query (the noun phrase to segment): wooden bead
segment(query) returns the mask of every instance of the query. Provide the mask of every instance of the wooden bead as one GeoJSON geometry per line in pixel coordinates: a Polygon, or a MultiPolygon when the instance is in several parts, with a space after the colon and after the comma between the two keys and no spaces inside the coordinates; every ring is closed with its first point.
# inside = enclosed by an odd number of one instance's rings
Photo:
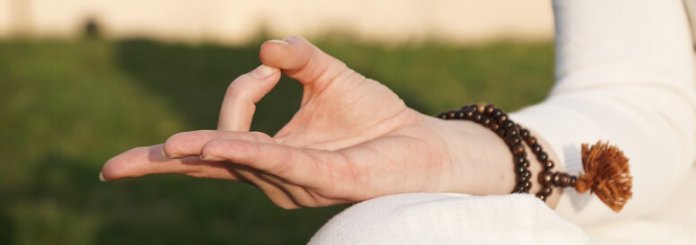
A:
{"type": "Polygon", "coordinates": [[[541,163],[543,164],[543,168],[546,170],[552,169],[554,166],[555,165],[553,161],[549,160],[546,160],[548,161],[541,163]]]}
{"type": "Polygon", "coordinates": [[[476,105],[476,111],[479,113],[483,113],[485,110],[485,104],[481,103],[480,103],[476,105]]]}
{"type": "Polygon", "coordinates": [[[497,119],[499,117],[504,114],[500,109],[494,109],[491,114],[492,117],[497,119]]]}
{"type": "MultiPolygon", "coordinates": [[[[519,137],[514,137],[514,136],[512,137],[506,137],[505,139],[506,143],[514,145],[521,143],[521,141],[519,137]]],[[[509,131],[508,134],[509,136],[509,131]]]]}
{"type": "Polygon", "coordinates": [[[553,175],[552,173],[545,171],[539,175],[538,180],[542,185],[546,185],[551,184],[552,179],[553,175]]]}
{"type": "Polygon", "coordinates": [[[526,144],[533,145],[538,143],[538,142],[536,138],[532,136],[530,136],[526,138],[525,141],[526,142],[528,143],[526,144]]]}
{"type": "Polygon", "coordinates": [[[529,181],[530,179],[527,177],[520,175],[519,174],[516,178],[518,183],[525,182],[529,181]]]}
{"type": "Polygon", "coordinates": [[[551,181],[554,185],[559,185],[560,180],[560,176],[557,172],[553,174],[551,181]]]}
{"type": "Polygon", "coordinates": [[[502,137],[506,134],[506,130],[504,128],[500,127],[496,130],[496,132],[497,134],[502,137]]]}
{"type": "Polygon", "coordinates": [[[543,201],[546,201],[547,197],[547,196],[540,193],[538,193],[537,192],[536,197],[543,201]]]}
{"type": "Polygon", "coordinates": [[[474,113],[471,111],[466,111],[464,114],[464,118],[467,119],[471,119],[473,117],[474,113]]]}
{"type": "MultiPolygon", "coordinates": [[[[527,171],[526,171],[522,173],[521,172],[521,176],[522,176],[528,179],[531,178],[531,172],[527,171]]],[[[524,167],[527,168],[529,167],[524,167]]]]}
{"type": "Polygon", "coordinates": [[[520,136],[523,138],[528,138],[530,136],[530,132],[526,129],[521,129],[520,132],[520,136]]]}
{"type": "Polygon", "coordinates": [[[525,163],[523,162],[527,162],[526,156],[519,156],[515,155],[514,158],[515,156],[515,163],[519,165],[525,163]]]}
{"type": "Polygon", "coordinates": [[[531,190],[532,186],[532,183],[528,181],[526,182],[524,182],[524,189],[525,193],[527,193],[531,190]]]}
{"type": "Polygon", "coordinates": [[[533,144],[532,146],[531,144],[531,148],[534,153],[538,153],[543,151],[542,150],[541,146],[537,144],[533,144]]]}
{"type": "MultiPolygon", "coordinates": [[[[516,128],[504,125],[504,128],[508,129],[506,135],[506,137],[515,137],[519,138],[519,130],[516,128]]],[[[506,122],[510,122],[510,123],[512,122],[508,121],[506,122]]]]}
{"type": "Polygon", "coordinates": [[[493,110],[495,110],[495,106],[491,104],[490,104],[486,105],[486,106],[484,110],[484,114],[485,113],[489,115],[492,114],[493,110]]]}
{"type": "Polygon", "coordinates": [[[500,136],[510,149],[513,155],[513,168],[516,175],[516,183],[512,193],[528,193],[532,187],[530,165],[527,152],[526,151],[525,144],[529,146],[534,156],[540,161],[543,170],[537,177],[537,181],[543,186],[535,195],[542,200],[546,200],[553,190],[553,186],[569,186],[577,184],[577,177],[559,172],[552,172],[553,167],[555,166],[554,162],[548,159],[548,155],[538,143],[537,138],[533,137],[528,129],[523,128],[512,121],[506,113],[491,104],[486,104],[480,103],[465,106],[456,111],[450,111],[438,114],[438,117],[444,119],[459,119],[473,121],[490,129],[500,136]]]}

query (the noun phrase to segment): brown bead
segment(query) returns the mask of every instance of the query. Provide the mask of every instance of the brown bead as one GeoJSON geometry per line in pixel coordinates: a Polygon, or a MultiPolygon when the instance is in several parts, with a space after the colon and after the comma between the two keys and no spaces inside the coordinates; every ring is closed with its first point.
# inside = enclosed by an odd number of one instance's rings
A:
{"type": "Polygon", "coordinates": [[[507,120],[501,123],[503,124],[500,125],[504,126],[502,127],[508,130],[511,130],[515,124],[513,124],[515,123],[509,120],[507,120]]]}
{"type": "Polygon", "coordinates": [[[520,174],[520,175],[528,179],[531,178],[531,172],[527,171],[523,172],[520,174]]]}
{"type": "Polygon", "coordinates": [[[520,136],[523,138],[527,138],[531,135],[530,134],[529,130],[525,129],[521,129],[520,132],[520,136]]]}
{"type": "Polygon", "coordinates": [[[551,172],[545,171],[541,173],[538,178],[540,183],[543,185],[547,185],[551,183],[553,175],[551,172]]]}
{"type": "Polygon", "coordinates": [[[489,104],[485,106],[484,112],[489,115],[494,111],[492,110],[495,110],[496,109],[494,105],[490,104],[489,104]]]}
{"type": "Polygon", "coordinates": [[[499,123],[501,123],[501,126],[504,122],[508,121],[508,119],[507,115],[502,115],[496,118],[499,123]]]}
{"type": "Polygon", "coordinates": [[[525,193],[527,193],[531,190],[532,186],[532,183],[528,181],[526,182],[524,182],[524,189],[525,193]]]}
{"type": "Polygon", "coordinates": [[[437,117],[443,119],[447,119],[447,117],[446,113],[441,113],[437,115],[437,117]]]}
{"type": "Polygon", "coordinates": [[[483,124],[487,126],[491,124],[491,119],[489,118],[485,118],[480,122],[483,124]]]}
{"type": "Polygon", "coordinates": [[[538,143],[538,142],[536,138],[532,136],[530,136],[526,138],[525,141],[526,142],[528,143],[526,144],[533,145],[538,143]]]}
{"type": "Polygon", "coordinates": [[[506,123],[511,121],[506,121],[508,122],[504,123],[504,128],[508,128],[506,135],[506,137],[519,137],[519,130],[516,128],[505,127],[506,123]]]}
{"type": "Polygon", "coordinates": [[[547,196],[551,194],[552,192],[552,188],[547,186],[548,187],[544,187],[538,192],[542,193],[542,194],[547,196]]]}
{"type": "MultiPolygon", "coordinates": [[[[505,141],[509,144],[515,145],[521,143],[521,141],[519,137],[518,137],[512,136],[514,137],[507,137],[506,136],[505,141]]],[[[508,134],[509,136],[509,131],[508,134]]]]}
{"type": "Polygon", "coordinates": [[[464,114],[464,118],[469,119],[473,117],[474,113],[471,111],[466,111],[464,114]]]}
{"type": "Polygon", "coordinates": [[[555,165],[553,161],[549,160],[545,162],[543,162],[543,168],[546,170],[552,169],[554,166],[555,165]]]}
{"type": "Polygon", "coordinates": [[[524,152],[524,146],[523,148],[522,144],[516,144],[518,145],[514,145],[512,151],[513,149],[513,154],[518,154],[524,152]]]}
{"type": "Polygon", "coordinates": [[[536,197],[543,201],[546,201],[547,197],[547,196],[540,193],[538,193],[537,192],[536,197]]]}
{"type": "Polygon", "coordinates": [[[483,117],[480,113],[475,113],[472,118],[475,122],[482,122],[480,121],[484,118],[483,117]]]}
{"type": "Polygon", "coordinates": [[[553,174],[551,182],[555,185],[559,185],[560,180],[560,176],[558,172],[557,172],[553,174]]]}
{"type": "Polygon", "coordinates": [[[455,112],[453,111],[451,111],[447,113],[447,117],[450,118],[455,118],[455,112]]]}
{"type": "Polygon", "coordinates": [[[530,179],[524,176],[520,175],[516,176],[516,178],[518,183],[525,182],[529,181],[530,179]]]}
{"type": "Polygon", "coordinates": [[[521,174],[527,171],[527,169],[526,168],[521,166],[517,166],[516,168],[515,166],[515,170],[517,174],[521,174]]]}
{"type": "Polygon", "coordinates": [[[495,122],[491,122],[489,126],[491,129],[495,131],[495,130],[499,129],[499,125],[495,122]]]}
{"type": "Polygon", "coordinates": [[[540,162],[544,162],[548,160],[548,155],[546,153],[542,152],[540,153],[538,153],[537,158],[540,162]]]}
{"type": "Polygon", "coordinates": [[[497,129],[496,132],[499,136],[503,137],[505,135],[506,131],[504,128],[501,127],[497,129]]]}
{"type": "Polygon", "coordinates": [[[575,185],[577,181],[577,177],[575,176],[571,176],[570,179],[570,183],[573,187],[575,185]]]}
{"type": "Polygon", "coordinates": [[[497,119],[499,117],[504,114],[501,110],[496,108],[496,109],[493,110],[491,114],[492,117],[497,119]]]}
{"type": "Polygon", "coordinates": [[[456,114],[456,118],[462,119],[464,118],[464,114],[466,114],[462,111],[458,111],[456,114]]]}
{"type": "Polygon", "coordinates": [[[561,173],[559,182],[562,187],[565,187],[569,185],[570,183],[569,176],[565,175],[566,174],[562,174],[561,173]]]}
{"type": "Polygon", "coordinates": [[[525,156],[519,156],[515,155],[515,163],[519,165],[520,164],[525,163],[523,162],[527,162],[527,160],[525,156]]]}
{"type": "Polygon", "coordinates": [[[535,153],[543,152],[542,151],[542,149],[540,145],[536,144],[532,144],[531,147],[532,151],[535,153]]]}

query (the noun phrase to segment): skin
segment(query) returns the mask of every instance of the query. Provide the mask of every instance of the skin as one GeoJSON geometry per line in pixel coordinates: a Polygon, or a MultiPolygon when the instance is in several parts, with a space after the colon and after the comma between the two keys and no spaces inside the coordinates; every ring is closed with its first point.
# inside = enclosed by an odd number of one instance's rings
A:
{"type": "MultiPolygon", "coordinates": [[[[183,174],[195,177],[222,179],[250,183],[265,193],[273,203],[283,208],[318,207],[344,203],[353,203],[384,195],[411,192],[449,192],[479,195],[507,194],[513,189],[515,178],[512,168],[512,155],[501,139],[489,130],[474,123],[462,121],[446,121],[422,114],[406,106],[398,96],[379,82],[364,77],[302,38],[292,37],[283,40],[265,41],[260,50],[261,66],[235,79],[228,88],[222,106],[217,130],[205,130],[177,133],[159,145],[133,148],[108,160],[100,173],[100,178],[105,181],[156,174],[183,174]],[[292,119],[274,136],[259,132],[249,132],[256,105],[278,82],[282,74],[297,80],[303,87],[301,106],[292,119]]],[[[530,157],[532,171],[535,175],[542,169],[534,157],[530,157]]],[[[555,207],[560,190],[556,190],[546,203],[555,207]]],[[[554,152],[548,152],[552,161],[559,162],[554,152]]],[[[537,135],[547,152],[552,149],[537,135]]],[[[539,189],[537,184],[531,193],[539,189]]]]}

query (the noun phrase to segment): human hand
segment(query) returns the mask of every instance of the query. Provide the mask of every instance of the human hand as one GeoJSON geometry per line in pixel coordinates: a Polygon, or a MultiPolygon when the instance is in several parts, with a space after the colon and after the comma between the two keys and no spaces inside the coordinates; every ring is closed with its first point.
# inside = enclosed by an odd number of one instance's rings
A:
{"type": "Polygon", "coordinates": [[[301,38],[294,37],[281,41],[268,41],[261,46],[260,57],[264,65],[238,78],[229,86],[221,109],[218,130],[205,130],[179,133],[172,136],[162,145],[134,148],[109,160],[104,167],[101,176],[106,180],[165,173],[179,173],[197,177],[214,178],[248,182],[258,187],[277,205],[284,208],[312,207],[354,202],[389,194],[409,192],[461,192],[473,194],[500,194],[509,192],[515,184],[507,147],[495,135],[484,128],[467,122],[451,122],[424,115],[408,108],[398,96],[380,83],[362,76],[301,38]],[[289,122],[273,137],[263,133],[249,131],[256,103],[276,85],[281,75],[280,71],[298,81],[303,87],[303,96],[300,108],[289,122]]]}

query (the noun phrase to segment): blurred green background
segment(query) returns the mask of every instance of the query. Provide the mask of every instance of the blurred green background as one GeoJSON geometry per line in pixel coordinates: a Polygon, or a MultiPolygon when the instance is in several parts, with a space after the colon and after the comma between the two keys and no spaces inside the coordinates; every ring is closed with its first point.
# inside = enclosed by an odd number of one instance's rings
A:
{"type": "MultiPolygon", "coordinates": [[[[288,211],[275,207],[258,191],[249,186],[225,181],[198,179],[182,176],[158,176],[103,183],[97,177],[102,164],[112,156],[131,147],[159,143],[175,132],[215,127],[220,103],[228,83],[237,76],[257,66],[260,40],[242,46],[166,43],[143,39],[117,40],[87,38],[70,40],[38,40],[12,39],[0,40],[0,153],[3,157],[0,166],[0,244],[304,244],[323,223],[346,206],[288,211]]],[[[432,41],[415,44],[388,45],[361,42],[340,36],[312,39],[319,47],[343,60],[354,69],[389,86],[411,106],[425,113],[432,114],[470,102],[487,101],[511,110],[542,100],[552,84],[552,43],[502,41],[475,45],[455,45],[432,41]]],[[[298,106],[301,91],[294,81],[285,80],[260,103],[252,129],[272,133],[288,120],[298,106]]]]}

